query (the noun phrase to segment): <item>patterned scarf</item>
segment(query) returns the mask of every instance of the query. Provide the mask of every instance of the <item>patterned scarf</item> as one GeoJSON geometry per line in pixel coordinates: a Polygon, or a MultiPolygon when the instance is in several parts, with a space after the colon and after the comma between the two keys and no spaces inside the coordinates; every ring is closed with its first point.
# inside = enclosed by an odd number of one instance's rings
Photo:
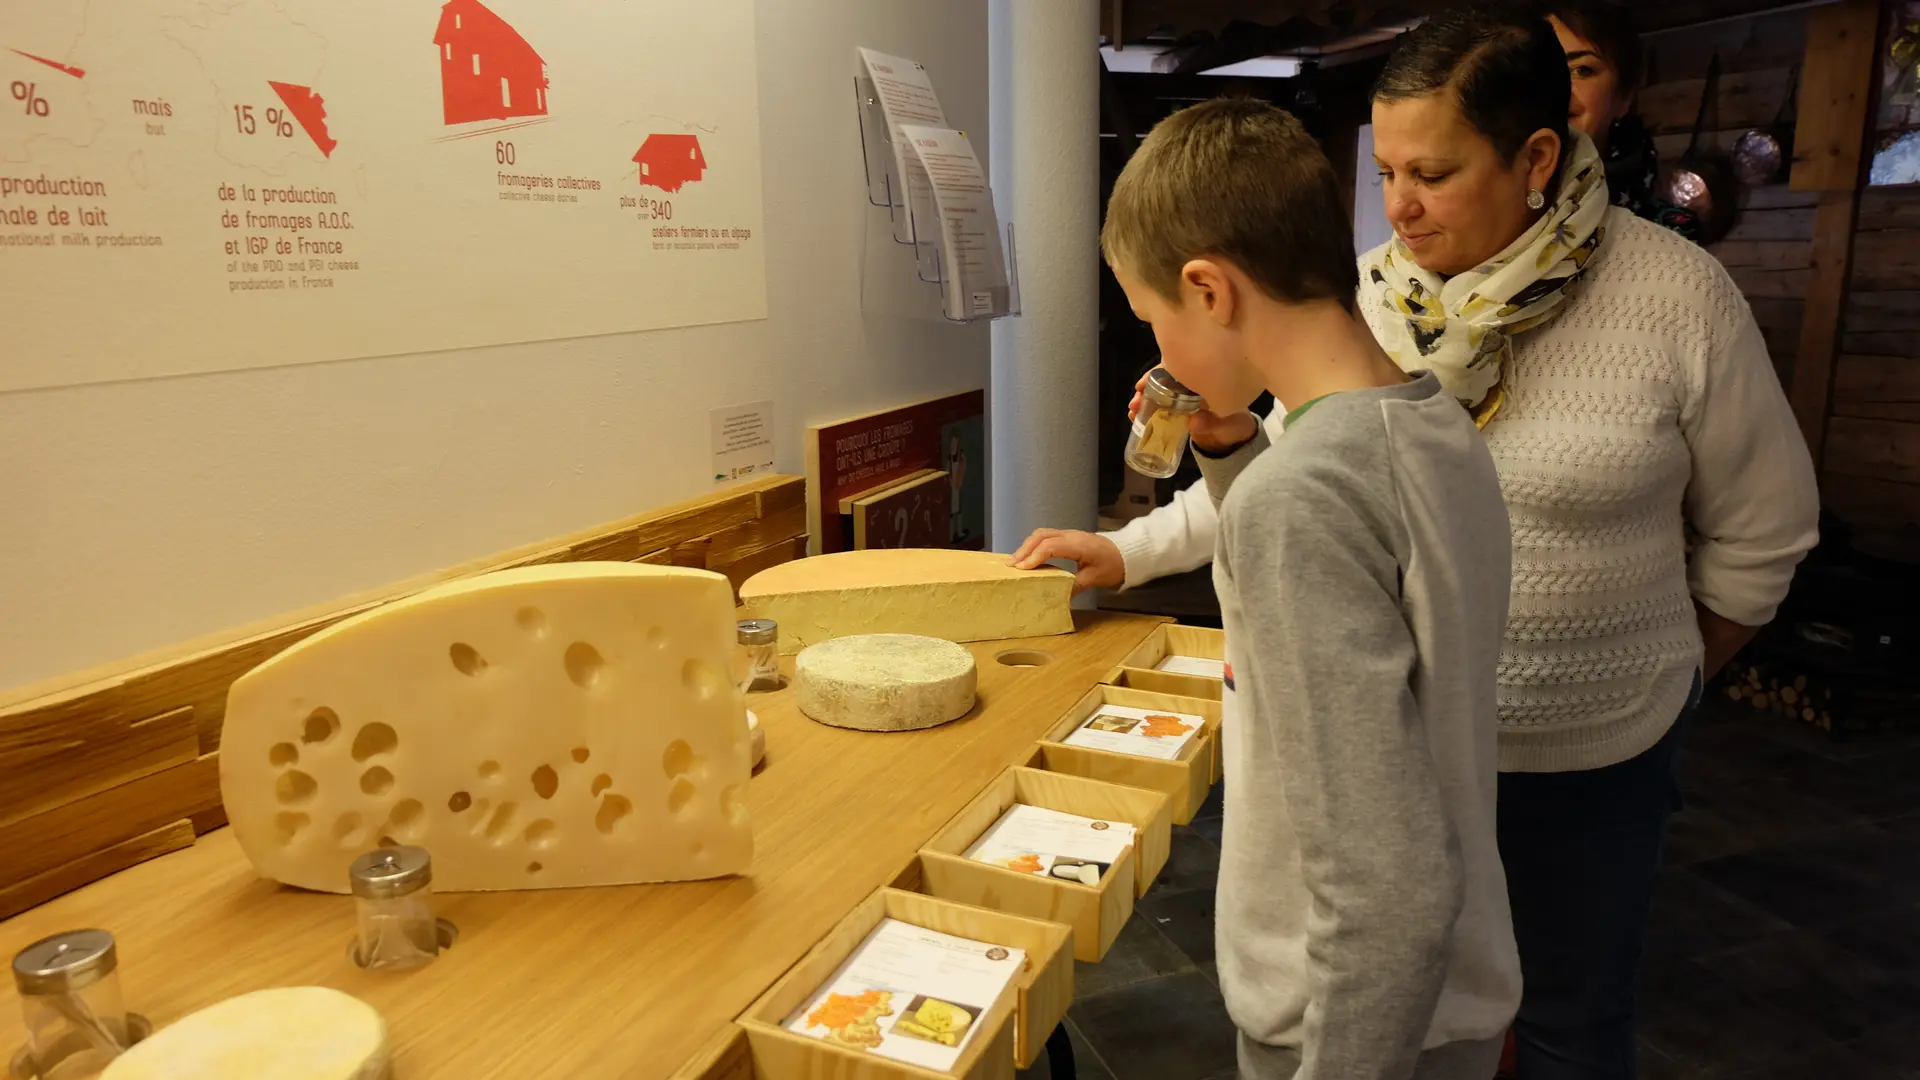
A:
{"type": "Polygon", "coordinates": [[[1597,149],[1585,135],[1574,131],[1574,145],[1563,169],[1558,196],[1537,222],[1491,260],[1447,279],[1420,267],[1397,234],[1370,262],[1362,282],[1362,302],[1384,309],[1382,347],[1404,370],[1433,370],[1446,390],[1466,406],[1482,428],[1490,421],[1506,397],[1502,381],[1513,337],[1552,318],[1604,240],[1603,219],[1610,205],[1605,176],[1597,149]]]}

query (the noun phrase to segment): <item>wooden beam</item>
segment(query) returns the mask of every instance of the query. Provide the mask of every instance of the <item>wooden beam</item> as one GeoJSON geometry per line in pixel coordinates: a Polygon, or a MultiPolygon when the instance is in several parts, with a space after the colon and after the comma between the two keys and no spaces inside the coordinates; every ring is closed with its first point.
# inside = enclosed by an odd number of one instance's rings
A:
{"type": "Polygon", "coordinates": [[[1813,222],[1813,251],[1800,338],[1788,394],[1817,467],[1823,456],[1843,314],[1845,310],[1875,73],[1876,44],[1882,22],[1879,0],[1844,0],[1808,14],[1806,53],[1797,122],[1797,149],[1791,184],[1794,189],[1821,191],[1813,222]]]}

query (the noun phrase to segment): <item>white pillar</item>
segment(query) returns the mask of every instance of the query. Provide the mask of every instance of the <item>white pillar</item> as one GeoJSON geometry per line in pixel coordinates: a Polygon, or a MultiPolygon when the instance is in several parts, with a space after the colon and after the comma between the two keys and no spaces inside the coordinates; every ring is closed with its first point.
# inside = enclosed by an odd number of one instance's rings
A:
{"type": "Polygon", "coordinates": [[[991,484],[989,519],[993,549],[1011,552],[1035,527],[1093,528],[1097,514],[1098,262],[1099,0],[992,0],[989,7],[991,115],[990,166],[998,213],[1015,227],[1023,314],[993,323],[990,389],[991,484]]]}

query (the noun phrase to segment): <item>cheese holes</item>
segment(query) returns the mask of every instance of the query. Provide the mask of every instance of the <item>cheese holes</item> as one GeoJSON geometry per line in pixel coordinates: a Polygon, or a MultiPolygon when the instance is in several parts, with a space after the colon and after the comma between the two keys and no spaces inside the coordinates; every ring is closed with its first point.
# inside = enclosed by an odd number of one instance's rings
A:
{"type": "Polygon", "coordinates": [[[592,688],[598,680],[606,663],[595,647],[583,642],[575,642],[567,648],[564,657],[564,666],[569,679],[583,690],[592,688]]]}
{"type": "Polygon", "coordinates": [[[449,798],[448,807],[450,811],[457,814],[465,811],[472,804],[471,796],[466,791],[457,791],[449,798]]]}
{"type": "Polygon", "coordinates": [[[682,679],[684,687],[695,696],[697,700],[705,701],[713,699],[725,690],[726,684],[716,669],[704,660],[690,659],[682,667],[682,679]]]}
{"type": "Polygon", "coordinates": [[[274,767],[284,767],[297,764],[298,760],[298,749],[290,742],[281,742],[271,747],[269,751],[269,764],[274,767]]]}
{"type": "Polygon", "coordinates": [[[530,875],[537,875],[544,869],[543,864],[537,861],[528,863],[527,872],[530,875]]]}
{"type": "Polygon", "coordinates": [[[377,841],[379,847],[389,848],[399,846],[398,841],[391,836],[383,834],[377,841]]]}
{"type": "Polygon", "coordinates": [[[488,663],[472,646],[462,642],[456,642],[449,647],[450,659],[457,670],[468,676],[478,676],[486,670],[488,663]]]}
{"type": "Polygon", "coordinates": [[[365,794],[376,796],[384,795],[392,789],[394,782],[394,775],[384,767],[375,766],[362,773],[360,780],[360,787],[365,794]]]}
{"type": "Polygon", "coordinates": [[[678,816],[690,806],[697,792],[695,785],[684,777],[675,781],[668,794],[667,807],[669,813],[678,816]]]}
{"type": "MultiPolygon", "coordinates": [[[[410,837],[417,834],[424,821],[424,806],[416,799],[404,799],[395,804],[389,815],[389,825],[391,829],[403,836],[410,837]]],[[[391,846],[391,839],[383,839],[383,843],[391,846]]]]}
{"type": "Polygon", "coordinates": [[[364,725],[357,731],[350,753],[356,762],[364,762],[375,756],[391,753],[397,749],[398,739],[395,729],[384,723],[377,722],[364,725]]]}
{"type": "Polygon", "coordinates": [[[556,837],[556,827],[553,821],[545,819],[536,819],[527,826],[524,832],[524,837],[529,846],[537,850],[543,850],[551,847],[556,837]]]}
{"type": "Polygon", "coordinates": [[[305,813],[283,812],[275,816],[274,823],[277,841],[283,845],[291,844],[310,824],[310,818],[305,813]]]}
{"type": "Polygon", "coordinates": [[[689,743],[684,740],[674,740],[666,748],[663,754],[663,766],[666,776],[670,779],[679,777],[691,771],[698,760],[689,743]]]}
{"type": "Polygon", "coordinates": [[[497,778],[502,770],[498,761],[488,760],[482,762],[478,768],[479,776],[484,780],[493,780],[497,778]]]}
{"type": "Polygon", "coordinates": [[[632,813],[632,803],[624,797],[609,794],[602,801],[595,818],[595,825],[598,831],[604,834],[610,834],[632,813]]]}
{"type": "Polygon", "coordinates": [[[721,792],[720,803],[722,813],[732,825],[740,825],[745,823],[747,811],[744,788],[740,785],[729,785],[721,792]]]}
{"type": "Polygon", "coordinates": [[[590,749],[585,747],[576,747],[571,752],[572,759],[577,763],[585,764],[589,759],[590,755],[590,749]]]}
{"type": "Polygon", "coordinates": [[[559,781],[557,773],[551,766],[543,765],[534,770],[531,779],[536,794],[543,800],[553,798],[558,789],[559,781]]]}
{"type": "Polygon", "coordinates": [[[547,632],[547,619],[543,612],[533,607],[522,607],[516,614],[515,619],[518,626],[527,633],[535,637],[544,637],[547,632]]]}
{"type": "Polygon", "coordinates": [[[362,817],[359,813],[348,812],[336,819],[333,828],[333,836],[337,843],[350,846],[358,843],[362,830],[362,817]]]}
{"type": "Polygon", "coordinates": [[[304,722],[302,732],[302,742],[312,745],[324,744],[333,738],[340,728],[340,722],[336,713],[329,708],[322,707],[314,710],[304,722]]]}
{"type": "Polygon", "coordinates": [[[590,797],[597,797],[612,786],[612,778],[607,774],[602,773],[596,776],[592,782],[590,790],[590,797]]]}
{"type": "Polygon", "coordinates": [[[647,646],[657,651],[666,649],[668,645],[667,636],[662,626],[654,625],[649,627],[645,635],[645,642],[647,646]]]}
{"type": "Polygon", "coordinates": [[[489,842],[497,845],[503,843],[508,839],[517,811],[517,804],[511,801],[502,801],[485,824],[484,833],[489,842]]]}
{"type": "Polygon", "coordinates": [[[318,786],[314,778],[308,774],[297,770],[291,770],[281,774],[276,783],[276,794],[280,802],[290,805],[302,804],[312,799],[317,792],[318,786]]]}
{"type": "Polygon", "coordinates": [[[477,836],[483,833],[488,823],[488,814],[491,804],[489,799],[481,798],[474,803],[473,820],[470,833],[477,836]]]}

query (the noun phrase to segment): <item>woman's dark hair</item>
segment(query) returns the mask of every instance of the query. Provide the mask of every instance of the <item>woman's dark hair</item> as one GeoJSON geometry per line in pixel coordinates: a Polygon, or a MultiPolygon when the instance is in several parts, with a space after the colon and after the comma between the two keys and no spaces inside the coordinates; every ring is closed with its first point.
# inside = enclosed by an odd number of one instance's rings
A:
{"type": "Polygon", "coordinates": [[[1546,129],[1560,136],[1563,160],[1569,148],[1568,122],[1571,82],[1564,52],[1550,24],[1530,7],[1505,4],[1475,4],[1442,11],[1400,38],[1371,91],[1374,102],[1391,102],[1451,90],[1467,122],[1490,141],[1505,160],[1515,160],[1535,132],[1546,129]]]}
{"type": "Polygon", "coordinates": [[[1557,18],[1578,36],[1593,44],[1596,51],[1615,69],[1621,89],[1629,93],[1639,88],[1642,76],[1642,46],[1627,5],[1609,0],[1549,0],[1543,7],[1543,13],[1557,18]]]}

